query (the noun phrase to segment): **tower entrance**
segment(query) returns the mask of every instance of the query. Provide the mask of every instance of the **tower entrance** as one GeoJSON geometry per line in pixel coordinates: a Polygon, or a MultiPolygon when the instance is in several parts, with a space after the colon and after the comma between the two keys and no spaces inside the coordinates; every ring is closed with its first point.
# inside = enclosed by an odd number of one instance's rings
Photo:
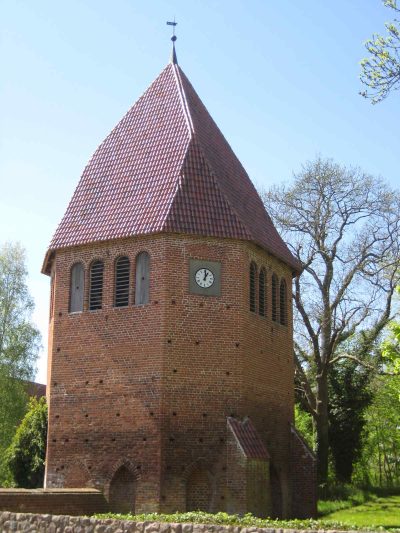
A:
{"type": "Polygon", "coordinates": [[[199,469],[194,470],[187,480],[187,489],[186,493],[187,511],[198,511],[196,510],[210,512],[212,490],[210,476],[206,470],[198,468],[199,469]]]}
{"type": "Polygon", "coordinates": [[[136,485],[136,481],[134,476],[124,464],[115,473],[110,483],[109,500],[110,507],[113,512],[124,513],[130,513],[134,514],[135,510],[136,485]]]}

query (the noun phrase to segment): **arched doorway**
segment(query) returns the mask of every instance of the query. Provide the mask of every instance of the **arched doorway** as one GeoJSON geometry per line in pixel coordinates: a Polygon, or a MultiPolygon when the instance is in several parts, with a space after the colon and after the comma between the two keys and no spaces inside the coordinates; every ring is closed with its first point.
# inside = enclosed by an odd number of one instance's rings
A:
{"type": "Polygon", "coordinates": [[[135,513],[136,480],[134,476],[131,472],[124,464],[115,473],[110,483],[109,496],[109,502],[111,511],[121,513],[135,513]]]}
{"type": "Polygon", "coordinates": [[[204,469],[196,468],[187,479],[186,492],[186,510],[189,511],[198,511],[196,510],[210,512],[212,489],[210,475],[208,471],[204,469]]]}
{"type": "Polygon", "coordinates": [[[270,464],[270,476],[271,498],[271,510],[272,518],[282,518],[282,491],[281,484],[278,472],[272,464],[270,464]]]}

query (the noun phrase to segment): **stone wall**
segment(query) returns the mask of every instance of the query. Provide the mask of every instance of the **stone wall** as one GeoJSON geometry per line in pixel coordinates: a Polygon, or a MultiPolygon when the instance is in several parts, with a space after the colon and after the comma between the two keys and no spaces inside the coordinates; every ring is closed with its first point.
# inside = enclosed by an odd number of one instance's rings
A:
{"type": "MultiPolygon", "coordinates": [[[[39,531],[43,533],[55,533],[59,532],[72,533],[167,533],[289,533],[301,533],[301,530],[286,530],[270,528],[242,527],[195,524],[188,523],[184,524],[151,522],[138,522],[109,519],[100,520],[95,518],[26,514],[19,514],[7,512],[0,512],[0,529],[2,533],[21,531],[35,533],[39,531]]],[[[330,529],[329,533],[342,533],[330,529]]],[[[324,533],[320,529],[318,533],[324,533]]],[[[349,531],[345,533],[354,533],[349,531]]]]}
{"type": "MultiPolygon", "coordinates": [[[[215,526],[207,524],[183,524],[156,522],[134,522],[130,520],[122,520],[90,518],[81,516],[59,516],[0,512],[0,528],[3,533],[10,531],[18,531],[48,533],[56,533],[60,532],[71,533],[133,533],[304,533],[304,530],[249,527],[231,526],[215,526]]],[[[342,532],[329,529],[329,533],[342,533],[342,532]]],[[[318,533],[325,533],[320,529],[318,533]]],[[[346,533],[355,533],[348,530],[346,533]]]]}
{"type": "Polygon", "coordinates": [[[96,490],[90,489],[36,489],[32,490],[24,489],[0,489],[0,512],[5,511],[31,513],[62,514],[65,515],[88,515],[101,512],[106,512],[108,509],[108,505],[102,493],[96,490]]]}

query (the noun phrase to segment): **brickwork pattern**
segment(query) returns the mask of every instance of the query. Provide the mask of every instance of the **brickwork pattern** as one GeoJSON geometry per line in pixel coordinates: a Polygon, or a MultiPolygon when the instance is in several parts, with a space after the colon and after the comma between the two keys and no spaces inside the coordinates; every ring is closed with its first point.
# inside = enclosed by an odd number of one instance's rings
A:
{"type": "Polygon", "coordinates": [[[22,489],[0,489],[0,516],[5,511],[31,513],[61,514],[70,515],[89,515],[95,513],[104,512],[108,511],[108,504],[101,492],[96,490],[81,489],[77,490],[60,489],[50,490],[36,489],[32,490],[22,489]]]}
{"type": "MultiPolygon", "coordinates": [[[[211,485],[210,511],[226,510],[228,506],[227,488],[234,473],[228,466],[227,433],[226,417],[250,417],[267,448],[276,469],[282,497],[282,515],[291,515],[290,471],[290,425],[293,421],[292,313],[289,307],[287,327],[272,321],[270,289],[272,272],[291,286],[291,269],[256,245],[243,241],[172,234],[159,234],[112,241],[58,250],[53,263],[54,311],[50,324],[49,363],[49,424],[46,487],[96,487],[110,497],[113,476],[123,464],[135,478],[135,512],[159,511],[168,512],[186,509],[188,480],[195,470],[205,469],[211,485]],[[129,257],[132,269],[131,280],[135,279],[135,258],[142,250],[150,254],[150,300],[148,305],[113,308],[114,263],[120,255],[129,257]],[[190,258],[221,262],[221,297],[208,297],[189,293],[189,263],[190,258]],[[249,311],[249,267],[251,261],[267,270],[266,317],[249,311]],[[88,311],[88,267],[95,258],[104,261],[103,308],[95,311],[88,311]],[[85,289],[84,312],[68,313],[70,269],[77,260],[85,266],[85,289]]],[[[234,480],[238,509],[245,500],[246,483],[234,480]]],[[[134,287],[132,283],[130,301],[134,303],[134,287]]]]}
{"type": "Polygon", "coordinates": [[[290,470],[292,485],[292,509],[293,515],[300,518],[313,517],[317,517],[317,462],[315,457],[294,427],[291,427],[291,446],[292,450],[291,457],[290,470]]]}

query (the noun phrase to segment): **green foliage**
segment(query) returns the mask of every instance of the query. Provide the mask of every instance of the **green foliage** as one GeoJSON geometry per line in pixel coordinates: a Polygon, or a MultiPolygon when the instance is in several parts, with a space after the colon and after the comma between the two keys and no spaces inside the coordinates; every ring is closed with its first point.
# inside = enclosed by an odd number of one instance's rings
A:
{"type": "Polygon", "coordinates": [[[359,505],[377,497],[371,491],[364,490],[349,484],[338,483],[328,484],[325,490],[324,499],[319,499],[318,504],[318,512],[319,516],[325,516],[336,511],[353,507],[359,505]]]}
{"type": "MultiPolygon", "coordinates": [[[[236,526],[246,527],[302,529],[321,530],[356,530],[361,528],[356,525],[356,521],[343,521],[320,519],[301,519],[283,520],[261,519],[249,514],[243,516],[231,515],[221,512],[214,514],[198,511],[192,512],[168,514],[163,514],[153,513],[136,515],[126,514],[127,515],[109,513],[96,515],[96,517],[102,519],[109,518],[142,522],[184,523],[205,524],[236,526]]],[[[386,531],[384,528],[370,527],[363,526],[362,531],[386,531]]]]}
{"type": "Polygon", "coordinates": [[[11,444],[6,453],[6,459],[14,480],[17,486],[23,488],[38,488],[43,486],[47,433],[47,407],[45,398],[43,397],[38,400],[35,397],[30,399],[28,412],[26,414],[17,430],[11,444]]]}
{"type": "MultiPolygon", "coordinates": [[[[372,38],[366,41],[365,46],[370,56],[361,60],[361,73],[360,78],[362,82],[368,89],[362,92],[361,95],[371,100],[373,104],[378,103],[388,96],[391,91],[400,89],[400,24],[399,20],[395,19],[385,24],[387,32],[386,36],[382,36],[378,34],[374,34],[372,38]]],[[[399,10],[396,0],[384,0],[384,5],[398,12],[399,10]]]]}
{"type": "Polygon", "coordinates": [[[27,273],[25,265],[25,254],[21,246],[7,243],[0,247],[0,400],[0,486],[9,484],[9,472],[4,461],[4,451],[9,445],[17,427],[26,410],[28,399],[23,381],[33,379],[40,341],[39,332],[32,325],[30,321],[33,306],[33,302],[28,292],[26,281],[27,273]]]}
{"type": "Polygon", "coordinates": [[[400,383],[400,376],[382,376],[376,378],[372,385],[372,391],[374,395],[373,401],[365,414],[364,444],[361,457],[355,469],[353,481],[367,485],[386,487],[400,487],[400,401],[399,397],[400,383]]]}
{"type": "Polygon", "coordinates": [[[365,368],[353,360],[343,359],[334,366],[329,374],[329,439],[336,481],[343,483],[350,483],[352,478],[353,466],[360,457],[362,450],[362,437],[365,424],[364,412],[372,401],[372,394],[369,387],[369,383],[371,379],[371,370],[365,368]]]}
{"type": "MultiPolygon", "coordinates": [[[[400,374],[400,322],[392,321],[388,326],[390,333],[389,337],[383,342],[381,347],[382,351],[382,355],[388,363],[391,370],[396,374],[400,374]]],[[[400,287],[398,287],[397,291],[400,295],[400,287]]]]}
{"type": "Polygon", "coordinates": [[[367,527],[376,531],[378,527],[384,528],[391,531],[392,533],[400,531],[400,515],[399,511],[400,505],[400,496],[391,496],[384,498],[373,498],[361,505],[353,506],[343,510],[336,511],[326,516],[326,518],[354,524],[359,528],[363,528],[367,527]]]}
{"type": "Polygon", "coordinates": [[[315,448],[316,439],[312,416],[301,408],[300,404],[295,404],[295,428],[299,431],[311,450],[314,450],[315,448]]]}

